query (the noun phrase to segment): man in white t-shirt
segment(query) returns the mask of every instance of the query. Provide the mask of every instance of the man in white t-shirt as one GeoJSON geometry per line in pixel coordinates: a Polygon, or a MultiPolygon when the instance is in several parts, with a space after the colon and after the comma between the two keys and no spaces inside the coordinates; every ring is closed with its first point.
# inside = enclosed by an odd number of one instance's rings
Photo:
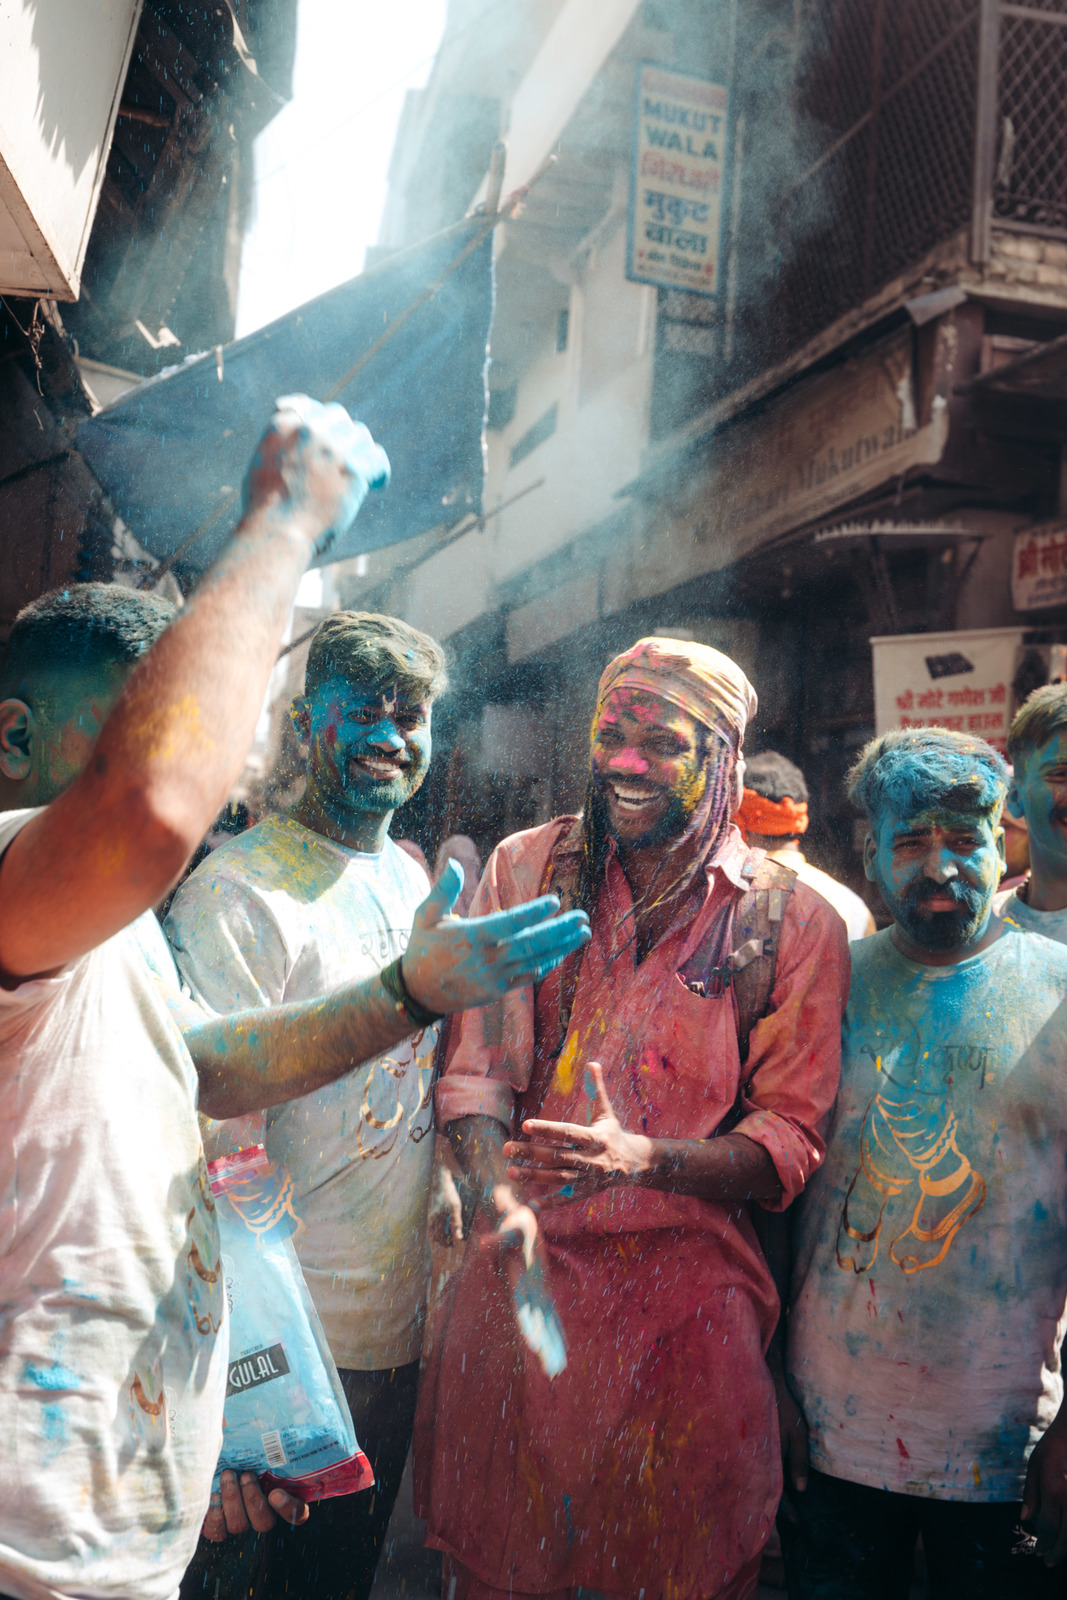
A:
{"type": "Polygon", "coordinates": [[[246,512],[227,550],[171,624],[161,601],[99,586],[59,594],[23,613],[14,625],[0,677],[0,849],[0,1590],[18,1600],[73,1596],[94,1600],[171,1600],[206,1512],[220,1441],[225,1358],[217,1233],[196,1116],[197,1076],[157,976],[168,960],[149,911],[175,880],[233,785],[251,738],[297,585],[319,539],[349,525],[370,482],[387,476],[384,455],[342,409],[287,401],[260,444],[246,483],[246,512]]]}
{"type": "MultiPolygon", "coordinates": [[[[273,816],[217,849],[178,890],[165,927],[183,977],[200,1003],[219,1013],[309,999],[396,962],[408,946],[414,914],[430,888],[426,872],[387,835],[393,812],[419,789],[430,761],[432,707],[446,683],[444,656],[435,641],[394,617],[340,611],[322,624],[310,644],[304,693],[292,703],[293,726],[308,751],[306,791],[291,813],[273,816]]],[[[352,1409],[358,1438],[376,1471],[375,1493],[324,1503],[305,1528],[280,1528],[254,1553],[256,1596],[291,1595],[305,1585],[323,1599],[367,1595],[408,1451],[413,1424],[428,1269],[426,1223],[434,1154],[431,1090],[438,1017],[418,1014],[422,1027],[347,1078],[267,1113],[266,1149],[293,1174],[295,1208],[303,1225],[294,1242],[352,1409]]],[[[187,1592],[199,1593],[200,1566],[222,1600],[247,1591],[252,1575],[233,1556],[201,1550],[187,1592]]]]}
{"type": "MultiPolygon", "coordinates": [[[[210,1538],[288,1518],[307,1517],[306,1507],[278,1490],[265,1499],[252,1475],[223,1474],[221,1502],[203,1521],[221,1439],[226,1358],[217,1233],[197,1120],[197,1099],[215,1117],[237,1115],[328,1083],[411,1031],[410,1020],[376,975],[308,1006],[289,1005],[266,1017],[207,1018],[179,996],[174,962],[150,908],[169,890],[233,783],[250,742],[296,586],[316,543],[349,525],[370,483],[388,475],[384,455],[342,409],[289,396],[260,444],[246,484],[246,512],[227,550],[180,615],[156,597],[106,585],[79,585],[41,598],[15,619],[0,674],[0,1314],[0,1595],[18,1600],[173,1600],[202,1522],[210,1538]]],[[[426,1005],[481,1004],[554,964],[553,943],[571,947],[563,918],[547,924],[536,905],[508,926],[449,919],[447,889],[421,907],[405,963],[407,982],[426,1005]]]]}
{"type": "Polygon", "coordinates": [[[869,818],[864,867],[896,919],[892,927],[852,945],[852,985],[843,1025],[842,1078],[822,1166],[797,1204],[788,1331],[787,1377],[810,1431],[811,1472],[806,1469],[804,1429],[787,1391],[780,1394],[783,1442],[791,1452],[797,1521],[780,1522],[792,1600],[907,1600],[916,1541],[921,1532],[933,1600],[1017,1600],[1062,1593],[1062,1579],[1033,1554],[1016,1554],[1020,1522],[1037,1534],[1037,1551],[1051,1564],[1067,1556],[1067,1425],[1060,1360],[1067,1286],[1067,950],[1002,922],[991,910],[1002,861],[998,815],[1008,779],[1002,760],[980,740],[938,729],[891,732],[867,745],[850,777],[850,793],[869,818]]]}
{"type": "Polygon", "coordinates": [[[765,849],[770,857],[786,866],[836,910],[847,926],[849,941],[864,938],[877,930],[869,907],[857,893],[808,861],[801,849],[799,841],[809,826],[808,801],[810,796],[804,775],[794,763],[775,751],[761,751],[745,763],[743,799],[736,820],[750,846],[765,849]]]}
{"type": "Polygon", "coordinates": [[[1027,931],[1038,932],[1061,943],[1067,943],[1067,684],[1056,683],[1034,690],[1016,714],[1009,733],[1008,748],[1014,771],[1006,802],[1007,813],[1026,822],[1030,849],[1030,871],[1021,883],[997,896],[997,913],[1027,931]]]}

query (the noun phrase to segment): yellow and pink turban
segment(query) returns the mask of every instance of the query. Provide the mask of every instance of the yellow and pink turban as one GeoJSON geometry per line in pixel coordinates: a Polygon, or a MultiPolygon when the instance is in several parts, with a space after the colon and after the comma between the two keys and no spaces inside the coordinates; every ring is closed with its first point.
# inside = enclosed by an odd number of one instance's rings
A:
{"type": "Polygon", "coordinates": [[[617,688],[635,690],[658,697],[682,709],[705,726],[726,736],[735,751],[741,748],[746,725],[757,709],[757,695],[743,672],[729,657],[709,646],[687,641],[647,636],[611,661],[598,682],[597,720],[607,694],[617,688]]]}

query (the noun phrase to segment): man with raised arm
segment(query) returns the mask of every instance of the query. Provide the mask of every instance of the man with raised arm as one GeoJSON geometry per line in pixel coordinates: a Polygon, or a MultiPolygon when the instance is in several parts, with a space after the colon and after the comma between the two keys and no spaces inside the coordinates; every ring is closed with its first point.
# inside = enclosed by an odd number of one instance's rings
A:
{"type": "Polygon", "coordinates": [[[797,1206],[786,1371],[810,1429],[810,1470],[805,1460],[805,1429],[782,1393],[785,1442],[791,1456],[795,1521],[781,1521],[791,1600],[907,1600],[919,1534],[934,1600],[1026,1600],[1063,1593],[1062,1577],[1017,1550],[1028,1527],[1049,1564],[1067,1556],[1067,1415],[1062,1410],[1061,1346],[1067,1298],[1067,950],[1003,922],[992,913],[1002,862],[999,816],[1008,776],[1001,758],[980,739],[931,727],[890,732],[869,743],[850,776],[850,793],[868,820],[864,865],[895,919],[891,927],[852,946],[852,983],[843,1028],[841,1089],[827,1140],[827,1160],[797,1206]]]}
{"type": "MultiPolygon", "coordinates": [[[[187,1017],[186,1044],[169,1008],[178,980],[150,908],[169,890],[228,793],[244,759],[298,581],[316,545],[349,525],[370,483],[384,483],[388,463],[369,435],[342,410],[295,397],[284,402],[260,444],[247,481],[244,516],[226,552],[176,618],[151,597],[96,584],[55,593],[16,619],[0,677],[0,888],[0,1203],[5,1247],[0,1265],[0,1594],[19,1600],[74,1596],[90,1600],[171,1600],[197,1540],[219,1451],[225,1367],[218,1243],[196,1114],[198,1086],[208,1112],[226,1117],[334,1078],[411,1029],[377,979],[309,1008],[287,1008],[268,1019],[187,1017]]],[[[468,923],[456,934],[432,901],[423,920],[422,963],[407,977],[422,1003],[442,1005],[458,967],[480,981],[461,985],[477,1004],[543,967],[536,929],[524,936],[536,954],[522,966],[507,927],[481,944],[468,923]]],[[[250,1516],[262,1528],[275,1519],[253,1479],[239,1487],[230,1474],[210,1521],[216,1536],[250,1516]]],[[[290,1518],[298,1504],[276,1490],[270,1504],[290,1518]]]]}
{"type": "Polygon", "coordinates": [[[715,649],[651,637],[614,659],[600,679],[585,812],[509,838],[492,855],[472,910],[512,905],[548,887],[591,914],[592,942],[540,985],[463,1019],[437,1090],[437,1112],[479,1197],[479,1215],[422,1383],[416,1441],[417,1501],[432,1545],[451,1556],[450,1600],[485,1600],[506,1594],[563,1597],[580,1587],[650,1600],[736,1600],[755,1595],[759,1560],[779,1499],[774,1387],[764,1358],[778,1306],[749,1210],[787,1206],[822,1159],[819,1126],[837,1091],[841,1013],[849,979],[846,929],[835,911],[787,870],[748,850],[731,820],[741,798],[741,740],[757,699],[742,671],[715,649]],[[516,1334],[511,1295],[519,1239],[543,1274],[566,1340],[566,1369],[551,1380],[516,1334]]]}

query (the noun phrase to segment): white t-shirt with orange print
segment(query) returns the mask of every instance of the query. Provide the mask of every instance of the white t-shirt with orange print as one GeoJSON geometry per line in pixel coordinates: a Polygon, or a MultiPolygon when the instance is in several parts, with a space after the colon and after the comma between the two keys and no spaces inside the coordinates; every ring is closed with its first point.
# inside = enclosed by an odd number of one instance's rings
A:
{"type": "Polygon", "coordinates": [[[894,1492],[958,1501],[1012,1501],[1021,1499],[1028,1455],[1063,1401],[1061,1350],[1067,1318],[1067,949],[1009,924],[994,944],[955,965],[933,966],[913,962],[898,951],[888,929],[852,945],[852,984],[843,1024],[841,1086],[827,1138],[826,1160],[796,1204],[794,1270],[788,1331],[788,1370],[810,1428],[812,1466],[834,1477],[894,1492]]]}

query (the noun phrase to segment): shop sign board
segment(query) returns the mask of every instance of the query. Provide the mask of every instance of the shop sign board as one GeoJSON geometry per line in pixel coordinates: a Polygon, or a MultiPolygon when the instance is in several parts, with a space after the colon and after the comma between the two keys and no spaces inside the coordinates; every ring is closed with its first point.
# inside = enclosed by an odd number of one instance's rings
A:
{"type": "MultiPolygon", "coordinates": [[[[703,470],[679,473],[677,518],[690,526],[695,547],[694,572],[722,568],[783,533],[828,515],[918,465],[939,461],[948,437],[947,406],[936,398],[929,421],[920,427],[915,413],[911,332],[905,331],[886,339],[842,367],[806,381],[772,402],[759,414],[707,440],[703,470]]],[[[677,570],[678,543],[671,540],[670,567],[677,570]]],[[[649,547],[643,558],[654,565],[658,552],[649,547]]]]}
{"type": "Polygon", "coordinates": [[[1012,600],[1015,611],[1027,611],[1067,605],[1067,522],[1059,521],[1019,530],[1015,533],[1012,575],[1012,600]]]}
{"type": "Polygon", "coordinates": [[[637,69],[634,145],[631,175],[627,275],[632,280],[714,297],[720,291],[720,239],[729,93],[725,86],[643,63],[637,69]]]}
{"type": "Polygon", "coordinates": [[[1019,628],[994,629],[872,637],[876,733],[881,734],[896,728],[938,726],[978,736],[1003,753],[1012,712],[1012,683],[1023,630],[1019,628]]]}

